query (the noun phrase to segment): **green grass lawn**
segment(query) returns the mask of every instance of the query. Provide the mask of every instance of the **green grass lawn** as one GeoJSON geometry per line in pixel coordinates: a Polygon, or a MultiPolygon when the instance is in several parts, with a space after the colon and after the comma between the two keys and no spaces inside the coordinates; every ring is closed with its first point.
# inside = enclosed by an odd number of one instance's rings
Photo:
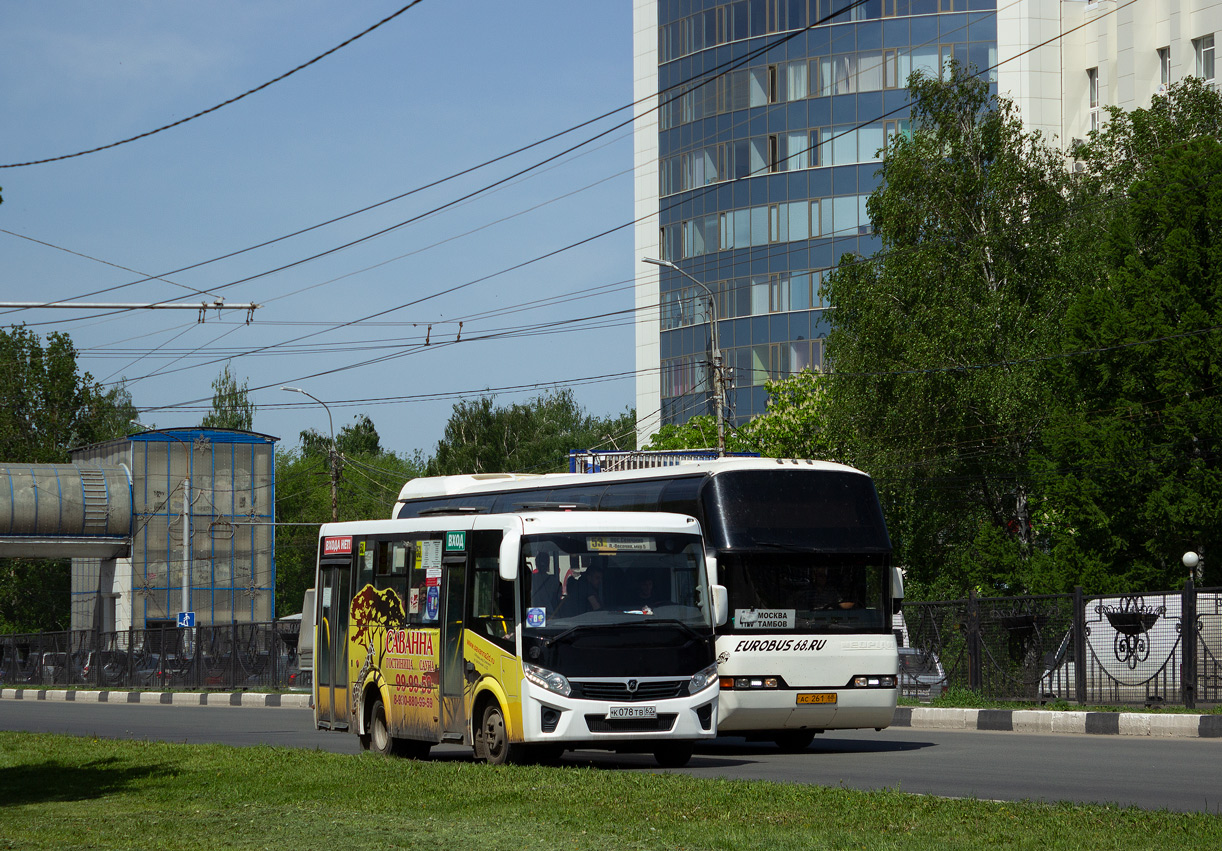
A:
{"type": "Polygon", "coordinates": [[[1057,849],[1212,848],[1222,844],[1222,817],[1099,806],[1008,804],[749,781],[698,779],[681,775],[568,767],[490,767],[469,762],[422,762],[268,747],[241,748],[106,740],[0,731],[0,848],[60,849],[77,848],[189,849],[212,848],[323,849],[341,851],[357,848],[464,849],[796,849],[829,848],[978,849],[982,848],[1057,849]]]}

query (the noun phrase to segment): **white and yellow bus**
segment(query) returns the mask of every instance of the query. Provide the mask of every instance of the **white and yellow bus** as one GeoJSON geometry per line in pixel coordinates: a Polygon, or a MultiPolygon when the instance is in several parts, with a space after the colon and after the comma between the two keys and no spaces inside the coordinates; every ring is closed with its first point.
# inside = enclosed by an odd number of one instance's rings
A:
{"type": "Polygon", "coordinates": [[[726,589],[710,585],[699,523],[677,514],[532,510],[509,514],[434,513],[411,519],[334,523],[321,526],[315,590],[314,706],[319,729],[354,732],[365,749],[420,758],[436,743],[472,745],[477,758],[491,763],[556,760],[565,749],[592,748],[652,752],[663,766],[685,765],[697,741],[716,736],[718,694],[714,628],[727,617],[726,589]]]}

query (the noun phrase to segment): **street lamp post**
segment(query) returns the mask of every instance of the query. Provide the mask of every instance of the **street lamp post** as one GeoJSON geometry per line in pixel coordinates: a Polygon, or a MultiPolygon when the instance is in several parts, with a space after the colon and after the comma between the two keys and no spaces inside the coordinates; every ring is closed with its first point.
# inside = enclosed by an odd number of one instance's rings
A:
{"type": "Polygon", "coordinates": [[[327,410],[330,433],[330,463],[332,522],[338,522],[338,481],[339,477],[338,454],[336,449],[335,436],[331,411],[326,403],[301,388],[286,386],[281,386],[281,390],[298,393],[306,396],[323,406],[327,410]]]}
{"type": "Polygon", "coordinates": [[[673,270],[690,280],[702,289],[708,297],[710,306],[710,339],[712,366],[714,382],[714,405],[717,428],[717,444],[718,458],[725,455],[724,408],[724,383],[721,354],[718,339],[718,315],[716,298],[709,288],[702,282],[672,262],[653,258],[642,258],[642,262],[673,270]]]}

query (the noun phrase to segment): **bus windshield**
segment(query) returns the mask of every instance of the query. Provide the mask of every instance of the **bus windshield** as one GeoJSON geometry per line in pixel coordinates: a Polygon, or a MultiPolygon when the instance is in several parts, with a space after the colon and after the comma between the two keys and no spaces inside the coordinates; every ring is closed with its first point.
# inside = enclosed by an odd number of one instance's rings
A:
{"type": "Polygon", "coordinates": [[[723,553],[720,559],[721,579],[728,588],[730,614],[729,631],[739,633],[755,631],[808,633],[831,632],[887,632],[890,628],[890,575],[886,560],[879,557],[775,553],[723,553]]]}
{"type": "Polygon", "coordinates": [[[694,535],[649,533],[619,534],[589,533],[525,537],[523,541],[523,589],[526,631],[555,632],[583,626],[669,621],[708,631],[713,619],[700,537],[694,535]]]}

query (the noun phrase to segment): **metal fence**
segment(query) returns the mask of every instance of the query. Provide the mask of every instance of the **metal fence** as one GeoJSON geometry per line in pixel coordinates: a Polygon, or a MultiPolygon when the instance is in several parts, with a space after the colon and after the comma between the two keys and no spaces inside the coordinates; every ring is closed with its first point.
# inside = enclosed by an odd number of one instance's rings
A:
{"type": "Polygon", "coordinates": [[[1073,595],[988,598],[970,596],[965,600],[904,604],[903,640],[929,660],[927,668],[939,671],[942,686],[960,686],[994,699],[1045,702],[1060,699],[1086,705],[1177,704],[1192,708],[1222,700],[1222,589],[1197,589],[1190,580],[1180,592],[1090,596],[1078,589],[1073,595]]]}
{"type": "MultiPolygon", "coordinates": [[[[899,625],[904,644],[922,655],[921,696],[935,694],[948,686],[965,687],[991,699],[1042,702],[1062,699],[1083,705],[1178,704],[1191,707],[1222,702],[1222,588],[1198,589],[1189,581],[1181,591],[1103,596],[1083,594],[986,598],[972,595],[962,600],[905,604],[899,625]]],[[[143,689],[309,689],[311,672],[299,669],[296,652],[299,623],[290,621],[181,629],[175,627],[107,633],[86,631],[0,636],[0,685],[45,688],[70,686],[143,689]]]]}
{"type": "Polygon", "coordinates": [[[0,635],[0,686],[55,688],[72,686],[125,689],[241,689],[308,690],[311,672],[299,669],[296,654],[299,623],[281,622],[186,628],[167,627],[116,632],[74,631],[53,633],[0,635]]]}

